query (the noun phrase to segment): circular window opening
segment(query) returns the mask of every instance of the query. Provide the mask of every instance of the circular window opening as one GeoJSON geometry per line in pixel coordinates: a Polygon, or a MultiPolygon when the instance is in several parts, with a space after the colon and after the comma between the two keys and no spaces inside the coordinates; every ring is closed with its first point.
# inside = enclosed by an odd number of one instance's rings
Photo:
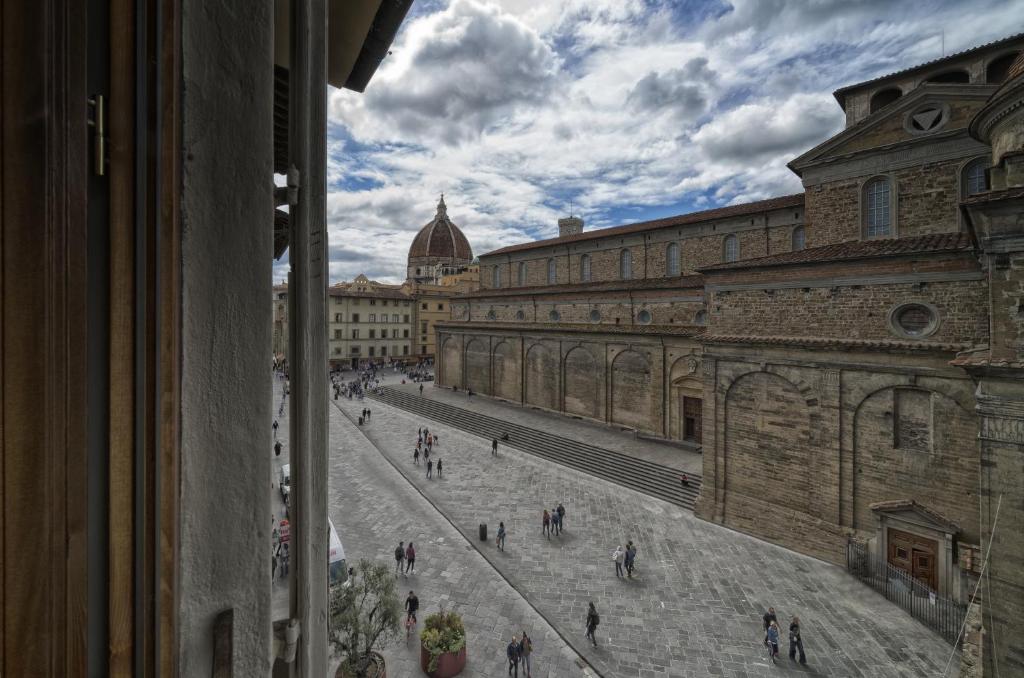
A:
{"type": "Polygon", "coordinates": [[[936,309],[931,305],[920,303],[908,303],[897,307],[890,313],[890,325],[895,334],[906,338],[915,339],[927,337],[935,332],[938,326],[938,314],[936,309]]]}
{"type": "Polygon", "coordinates": [[[516,320],[520,321],[524,320],[525,316],[524,312],[522,310],[518,310],[516,313],[516,320]]]}
{"type": "Polygon", "coordinates": [[[487,319],[492,321],[496,319],[496,314],[494,310],[490,310],[487,314],[487,319]]]}
{"type": "Polygon", "coordinates": [[[949,118],[949,106],[945,104],[927,104],[914,110],[908,114],[904,121],[905,130],[913,134],[925,134],[937,131],[945,125],[949,118]]]}
{"type": "Polygon", "coordinates": [[[650,312],[646,309],[639,312],[637,318],[639,323],[644,324],[650,324],[652,320],[652,316],[650,312]]]}
{"type": "Polygon", "coordinates": [[[601,318],[601,313],[595,309],[590,311],[589,317],[592,322],[600,322],[601,318]]]}
{"type": "Polygon", "coordinates": [[[549,319],[554,322],[558,322],[560,319],[560,315],[558,311],[556,310],[552,310],[549,314],[549,319]]]}

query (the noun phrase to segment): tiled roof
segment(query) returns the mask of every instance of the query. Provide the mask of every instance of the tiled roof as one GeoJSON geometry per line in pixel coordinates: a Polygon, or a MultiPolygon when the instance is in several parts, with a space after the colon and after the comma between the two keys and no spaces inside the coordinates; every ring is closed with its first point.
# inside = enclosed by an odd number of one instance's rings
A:
{"type": "Polygon", "coordinates": [[[496,330],[517,331],[554,331],[578,333],[608,334],[669,335],[687,337],[700,336],[705,330],[703,326],[683,325],[623,325],[576,323],[508,323],[479,321],[475,322],[453,321],[437,323],[435,327],[459,329],[469,329],[483,332],[496,330]]]}
{"type": "Polygon", "coordinates": [[[575,234],[504,247],[480,256],[484,257],[550,246],[554,246],[600,238],[617,236],[661,228],[688,225],[712,220],[746,215],[770,210],[802,206],[804,202],[804,194],[800,193],[748,203],[733,205],[659,219],[590,231],[585,231],[575,234]]]}
{"type": "Polygon", "coordinates": [[[708,266],[698,269],[703,273],[712,273],[739,269],[820,263],[847,260],[878,258],[950,251],[966,250],[971,248],[971,241],[968,233],[945,233],[903,238],[846,242],[767,256],[708,266]]]}
{"type": "Polygon", "coordinates": [[[460,296],[460,298],[481,298],[501,296],[518,296],[540,294],[552,294],[586,292],[606,292],[654,289],[690,289],[703,287],[703,275],[690,275],[676,277],[610,281],[543,286],[528,286],[512,288],[494,288],[477,290],[460,296]]]}
{"type": "Polygon", "coordinates": [[[893,340],[850,339],[811,337],[764,336],[724,335],[706,335],[701,339],[705,343],[773,345],[846,350],[871,350],[894,351],[904,350],[913,351],[935,351],[952,352],[961,351],[967,348],[967,344],[893,340]]]}
{"type": "Polygon", "coordinates": [[[963,204],[968,205],[1004,200],[1024,198],[1024,187],[1015,187],[1007,189],[982,192],[971,196],[962,201],[963,204]]]}
{"type": "Polygon", "coordinates": [[[837,89],[833,94],[840,104],[843,105],[843,96],[850,91],[897,76],[904,75],[917,70],[931,67],[942,62],[953,61],[965,56],[981,51],[1007,44],[1024,37],[1024,33],[1018,33],[1007,37],[922,63],[868,80],[837,89]]]}

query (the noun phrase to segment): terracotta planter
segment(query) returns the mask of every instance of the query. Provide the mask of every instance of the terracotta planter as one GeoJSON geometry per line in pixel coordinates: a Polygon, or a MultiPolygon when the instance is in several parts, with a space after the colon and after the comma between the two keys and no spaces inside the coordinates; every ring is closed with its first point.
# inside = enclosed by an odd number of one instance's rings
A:
{"type": "Polygon", "coordinates": [[[445,653],[439,656],[436,670],[432,672],[428,671],[431,657],[426,648],[421,645],[421,669],[431,678],[451,678],[459,674],[465,667],[467,659],[467,653],[465,645],[458,653],[445,653]]]}
{"type": "MultiPolygon", "coordinates": [[[[371,665],[367,674],[368,678],[385,678],[387,677],[384,657],[376,652],[371,652],[371,665]]],[[[355,678],[353,674],[344,669],[344,665],[340,665],[336,671],[335,678],[355,678]]]]}

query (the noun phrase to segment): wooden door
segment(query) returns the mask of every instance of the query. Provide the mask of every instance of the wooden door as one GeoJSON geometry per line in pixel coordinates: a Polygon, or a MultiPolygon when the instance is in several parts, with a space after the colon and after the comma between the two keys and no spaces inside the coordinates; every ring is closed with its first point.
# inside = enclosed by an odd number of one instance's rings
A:
{"type": "Polygon", "coordinates": [[[935,590],[937,586],[937,578],[936,555],[938,551],[937,541],[906,532],[892,529],[888,529],[888,560],[889,564],[935,590]]]}
{"type": "Polygon", "coordinates": [[[684,396],[682,406],[683,414],[682,418],[683,426],[683,440],[701,444],[702,412],[702,399],[698,398],[684,396]]]}

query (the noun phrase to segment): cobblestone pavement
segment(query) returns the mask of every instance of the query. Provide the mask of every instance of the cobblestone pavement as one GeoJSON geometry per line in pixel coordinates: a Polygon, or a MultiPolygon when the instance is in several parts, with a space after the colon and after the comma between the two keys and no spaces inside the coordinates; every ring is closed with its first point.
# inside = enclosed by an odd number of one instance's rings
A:
{"type": "MultiPolygon", "coordinates": [[[[786,675],[841,676],[941,676],[952,649],[937,636],[839,568],[698,519],[683,509],[504,446],[496,458],[491,455],[489,441],[431,422],[375,401],[335,401],[353,416],[364,406],[374,411],[363,431],[375,445],[567,639],[607,678],[628,678],[786,675]],[[762,647],[761,614],[772,604],[785,628],[793,614],[800,615],[809,663],[805,669],[789,662],[784,642],[779,666],[770,666],[762,647]],[[420,425],[440,434],[441,443],[432,457],[444,459],[444,479],[427,480],[421,466],[413,466],[412,452],[420,425]],[[638,544],[636,578],[616,579],[610,551],[630,538],[638,544]],[[540,513],[562,501],[567,509],[565,534],[547,539],[541,534],[540,513]],[[601,615],[598,649],[587,646],[582,635],[587,602],[594,601],[601,615]],[[507,551],[497,552],[493,543],[476,541],[477,524],[487,522],[492,536],[500,519],[508,529],[507,551]]],[[[385,511],[383,520],[371,517],[359,541],[375,540],[387,554],[393,548],[392,511],[385,511]]],[[[445,569],[461,567],[468,554],[446,557],[445,569]]],[[[426,522],[430,510],[417,501],[415,510],[426,522]]],[[[332,427],[345,418],[331,407],[332,427]]],[[[354,507],[359,516],[373,509],[354,507]]],[[[373,454],[360,448],[356,456],[373,454]]],[[[368,492],[374,485],[356,485],[368,492]]]]}
{"type": "MultiPolygon", "coordinates": [[[[586,675],[576,664],[578,656],[556,633],[436,509],[384,460],[350,420],[331,407],[330,442],[329,513],[339,532],[350,566],[365,557],[394,567],[393,552],[399,541],[414,543],[417,553],[415,574],[399,577],[398,588],[402,601],[411,589],[420,598],[419,631],[425,615],[437,611],[442,604],[462,614],[467,630],[468,664],[461,677],[499,677],[508,675],[504,652],[512,634],[525,630],[533,640],[532,675],[536,678],[569,678],[586,675]]],[[[400,640],[384,652],[389,676],[400,678],[420,675],[418,635],[407,641],[403,632],[400,640]]],[[[364,405],[353,399],[351,409],[356,411],[364,405]]]]}
{"type": "MultiPolygon", "coordinates": [[[[666,444],[655,440],[635,437],[630,431],[592,421],[573,418],[527,406],[522,406],[484,396],[467,397],[464,391],[457,392],[425,383],[423,397],[471,410],[478,413],[511,421],[527,427],[583,442],[598,440],[601,447],[628,455],[641,458],[691,473],[702,474],[702,455],[686,446],[666,444]]],[[[399,380],[389,374],[384,383],[410,394],[417,394],[419,385],[414,383],[401,384],[399,380]]]]}

